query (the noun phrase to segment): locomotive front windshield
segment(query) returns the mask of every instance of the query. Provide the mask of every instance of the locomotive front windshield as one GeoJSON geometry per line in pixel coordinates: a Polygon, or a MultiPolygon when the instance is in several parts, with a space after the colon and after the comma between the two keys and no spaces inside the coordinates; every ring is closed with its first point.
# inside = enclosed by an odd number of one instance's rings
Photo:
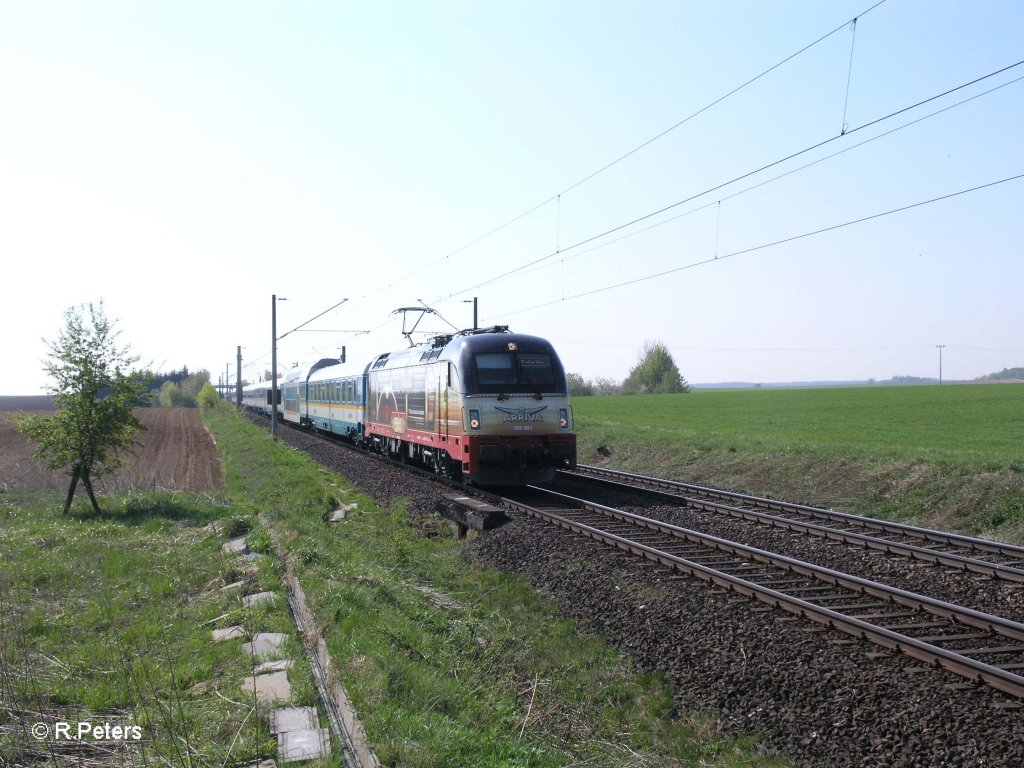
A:
{"type": "Polygon", "coordinates": [[[548,392],[565,393],[565,383],[560,364],[547,353],[519,352],[501,352],[499,353],[479,353],[472,357],[475,376],[471,375],[471,386],[475,393],[548,392]]]}

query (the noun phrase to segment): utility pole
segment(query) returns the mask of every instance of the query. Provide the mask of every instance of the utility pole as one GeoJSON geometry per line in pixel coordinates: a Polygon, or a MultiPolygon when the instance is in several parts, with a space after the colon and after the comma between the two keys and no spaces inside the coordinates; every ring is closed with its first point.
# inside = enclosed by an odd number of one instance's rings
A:
{"type": "Polygon", "coordinates": [[[272,369],[271,373],[272,377],[271,398],[271,432],[272,438],[276,440],[277,434],[277,407],[278,397],[277,374],[277,344],[276,321],[276,305],[277,299],[276,294],[272,296],[272,369]]]}
{"type": "Polygon", "coordinates": [[[242,360],[241,353],[241,346],[239,345],[236,349],[236,407],[240,409],[242,405],[242,388],[241,365],[242,360]]]}
{"type": "Polygon", "coordinates": [[[271,396],[272,400],[271,407],[271,433],[275,441],[277,436],[277,407],[279,400],[279,394],[277,364],[277,341],[284,338],[294,332],[298,331],[349,300],[346,298],[296,327],[278,337],[276,329],[276,302],[288,300],[284,297],[278,298],[275,293],[272,297],[272,379],[271,396]]]}
{"type": "Polygon", "coordinates": [[[943,376],[942,375],[942,351],[946,345],[940,344],[935,346],[939,351],[939,385],[942,385],[943,376]]]}
{"type": "MultiPolygon", "coordinates": [[[[478,298],[474,297],[472,300],[473,308],[473,329],[475,332],[478,328],[478,298]]],[[[464,300],[463,303],[470,303],[470,300],[464,300]]]]}

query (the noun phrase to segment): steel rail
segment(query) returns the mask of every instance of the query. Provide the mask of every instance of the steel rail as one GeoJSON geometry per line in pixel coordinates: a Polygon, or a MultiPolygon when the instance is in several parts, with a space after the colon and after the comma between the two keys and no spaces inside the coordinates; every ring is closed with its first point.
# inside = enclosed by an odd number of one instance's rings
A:
{"type": "MultiPolygon", "coordinates": [[[[1018,697],[1024,697],[1024,678],[1006,670],[793,596],[712,568],[708,566],[569,518],[510,499],[504,499],[506,504],[526,514],[714,583],[727,589],[928,663],[1018,697]]],[[[1024,639],[1024,625],[1005,619],[893,588],[699,533],[648,518],[605,507],[616,519],[629,520],[636,518],[634,523],[675,536],[679,536],[727,552],[734,552],[832,584],[867,593],[993,632],[1017,639],[1024,639]]],[[[564,502],[577,503],[583,501],[534,486],[531,490],[554,495],[564,502]]],[[[602,506],[584,502],[586,506],[604,514],[602,506]]]]}
{"type": "MultiPolygon", "coordinates": [[[[1024,584],[1024,569],[1009,565],[994,563],[965,555],[948,552],[859,533],[773,515],[765,512],[737,507],[713,501],[707,501],[654,488],[640,486],[639,490],[651,496],[700,510],[726,514],[733,517],[855,545],[868,549],[907,557],[911,559],[944,565],[959,570],[987,576],[995,579],[1024,584]]],[[[585,477],[587,481],[623,490],[636,490],[638,486],[602,477],[585,477]]]]}
{"type": "MultiPolygon", "coordinates": [[[[976,552],[984,552],[1024,562],[1024,547],[856,515],[799,504],[636,474],[584,465],[580,465],[576,473],[559,470],[559,476],[610,484],[618,487],[637,488],[656,495],[666,492],[660,490],[691,492],[709,497],[738,502],[772,510],[791,513],[924,540],[976,552]]],[[[1024,569],[1008,565],[975,560],[1001,570],[1010,580],[1024,581],[1024,569]]],[[[677,501],[683,499],[694,505],[710,503],[673,493],[666,495],[677,501]]],[[[951,554],[921,546],[922,551],[938,554],[951,554]]],[[[878,541],[899,544],[885,539],[876,539],[878,541]]],[[[780,522],[789,519],[775,517],[780,522]]]]}
{"type": "Polygon", "coordinates": [[[732,554],[736,554],[828,583],[921,610],[1011,638],[1024,641],[1024,624],[951,603],[841,572],[835,570],[668,523],[534,486],[528,486],[532,491],[540,492],[620,520],[732,554]]]}

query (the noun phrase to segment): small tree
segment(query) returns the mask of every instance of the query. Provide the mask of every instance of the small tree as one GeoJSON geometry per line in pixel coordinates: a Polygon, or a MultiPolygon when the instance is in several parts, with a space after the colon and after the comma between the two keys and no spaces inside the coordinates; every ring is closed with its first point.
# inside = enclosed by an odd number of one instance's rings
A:
{"type": "Polygon", "coordinates": [[[211,410],[217,407],[220,403],[221,399],[215,387],[207,382],[200,391],[197,397],[199,405],[203,410],[211,410]]]}
{"type": "Polygon", "coordinates": [[[573,397],[582,396],[589,396],[594,394],[594,388],[592,383],[583,379],[582,375],[575,373],[567,373],[568,394],[573,397]]]}
{"type": "Polygon", "coordinates": [[[629,375],[623,383],[623,391],[627,393],[675,393],[688,392],[691,388],[682,376],[666,346],[660,342],[646,342],[640,360],[630,371],[629,375]]]}
{"type": "Polygon", "coordinates": [[[605,377],[597,377],[593,382],[595,394],[600,396],[617,395],[622,393],[622,385],[615,380],[605,377]]]}
{"type": "Polygon", "coordinates": [[[92,479],[107,473],[125,462],[120,455],[135,444],[134,435],[142,426],[134,415],[134,409],[147,401],[144,381],[129,370],[139,358],[131,355],[128,347],[118,346],[115,322],[106,318],[102,302],[97,306],[90,303],[68,309],[65,314],[65,326],[56,341],[47,341],[51,354],[43,367],[53,380],[50,390],[57,414],[48,418],[18,413],[16,423],[19,430],[38,445],[35,457],[51,469],[67,469],[71,479],[63,514],[68,514],[79,480],[85,486],[94,510],[100,511],[92,486],[92,479]]]}

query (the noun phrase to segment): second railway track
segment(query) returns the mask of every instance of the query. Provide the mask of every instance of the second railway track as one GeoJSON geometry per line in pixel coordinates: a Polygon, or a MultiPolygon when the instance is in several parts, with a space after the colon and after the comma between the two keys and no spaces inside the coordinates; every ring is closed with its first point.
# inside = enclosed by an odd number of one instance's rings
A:
{"type": "Polygon", "coordinates": [[[590,466],[580,465],[578,472],[560,472],[560,478],[600,484],[613,489],[639,492],[667,502],[782,529],[789,530],[872,550],[948,567],[1024,585],[1024,547],[1017,546],[787,502],[590,466]]]}
{"type": "Polygon", "coordinates": [[[541,488],[530,488],[530,492],[548,500],[541,506],[506,500],[519,511],[580,534],[834,629],[1018,697],[1024,698],[1024,624],[769,552],[541,488]]]}

